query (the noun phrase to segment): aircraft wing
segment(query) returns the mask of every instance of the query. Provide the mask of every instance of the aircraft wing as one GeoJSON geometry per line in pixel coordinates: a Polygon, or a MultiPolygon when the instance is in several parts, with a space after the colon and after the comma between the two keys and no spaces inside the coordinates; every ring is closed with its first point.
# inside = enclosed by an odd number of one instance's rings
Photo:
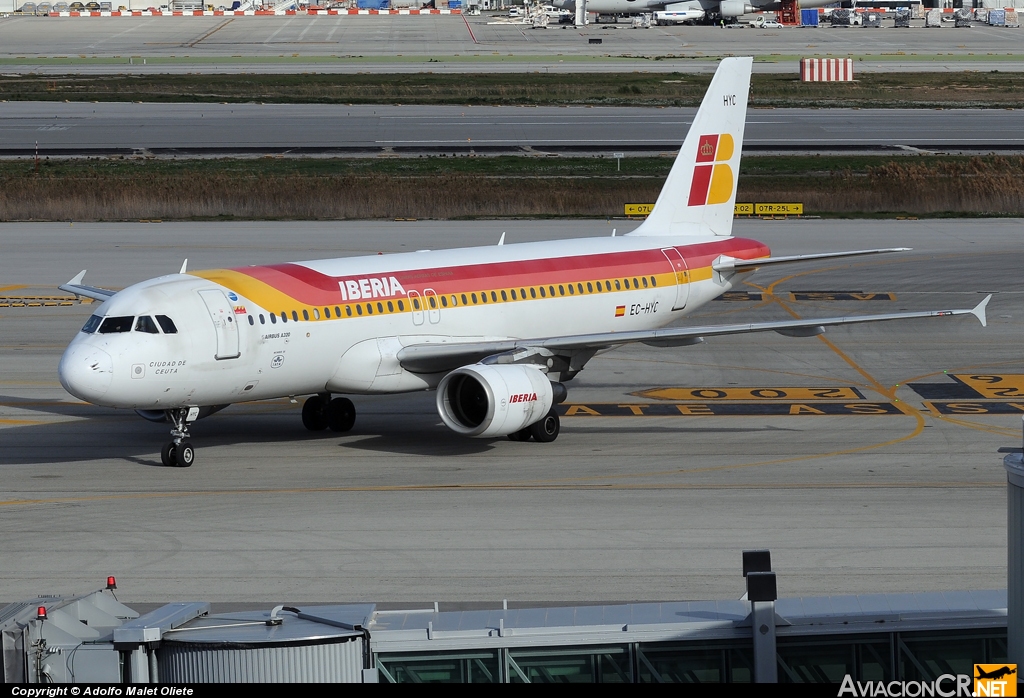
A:
{"type": "Polygon", "coordinates": [[[757,268],[779,264],[802,262],[814,260],[860,256],[910,251],[912,248],[884,248],[880,249],[859,250],[830,253],[824,253],[760,258],[749,260],[724,258],[712,265],[713,270],[717,272],[737,272],[752,271],[757,268]]]}
{"type": "Polygon", "coordinates": [[[405,346],[396,356],[404,369],[417,373],[436,373],[450,370],[495,356],[525,350],[544,351],[552,355],[570,354],[574,352],[594,352],[632,343],[642,343],[657,347],[684,346],[700,343],[705,337],[771,331],[787,336],[800,337],[814,336],[824,333],[825,327],[863,323],[971,314],[978,318],[982,326],[986,326],[986,307],[992,296],[988,294],[975,308],[925,311],[753,323],[666,328],[651,330],[598,333],[582,335],[527,339],[513,339],[466,343],[428,343],[405,346]]]}
{"type": "Polygon", "coordinates": [[[82,270],[80,273],[66,283],[59,286],[59,289],[73,294],[80,297],[85,297],[101,301],[105,301],[117,293],[116,291],[83,285],[83,281],[87,270],[82,270]]]}

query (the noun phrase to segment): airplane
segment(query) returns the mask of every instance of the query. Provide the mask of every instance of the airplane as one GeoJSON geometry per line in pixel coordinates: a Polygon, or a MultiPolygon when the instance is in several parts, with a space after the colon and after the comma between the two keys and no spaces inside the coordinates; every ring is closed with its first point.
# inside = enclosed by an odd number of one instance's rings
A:
{"type": "Polygon", "coordinates": [[[1016,673],[1016,668],[1011,669],[1010,666],[1003,666],[990,672],[985,671],[976,665],[978,674],[975,678],[978,679],[993,679],[997,680],[1016,673]]]}
{"type": "Polygon", "coordinates": [[[722,59],[649,217],[628,235],[505,245],[504,238],[490,246],[187,272],[187,259],[179,271],[115,291],[84,285],[84,270],[60,289],[102,302],[63,353],[57,372],[68,393],[95,405],[133,409],[148,420],[172,422],[171,441],[160,450],[164,465],[191,466],[195,460],[190,424],[233,403],[306,395],[301,418],[307,430],[349,431],[357,418],[352,400],[337,395],[392,394],[435,389],[437,410],[445,426],[468,437],[550,442],[558,437],[561,423],[553,406],[567,399],[567,383],[597,354],[634,342],[656,347],[685,347],[715,336],[772,331],[791,337],[816,336],[829,326],[972,314],[985,326],[987,298],[973,308],[719,325],[666,327],[736,286],[758,268],[801,262],[905,251],[895,248],[772,257],[766,244],[731,235],[752,62],[750,57],[722,59]]]}
{"type": "MultiPolygon", "coordinates": [[[[705,18],[716,23],[720,19],[733,19],[749,13],[780,10],[783,4],[777,0],[584,0],[585,11],[601,14],[624,15],[650,13],[656,11],[692,12],[692,21],[698,21],[705,18]]],[[[799,7],[808,9],[822,7],[836,0],[800,0],[799,7]]],[[[557,8],[575,11],[577,0],[552,0],[552,5],[557,8]]]]}

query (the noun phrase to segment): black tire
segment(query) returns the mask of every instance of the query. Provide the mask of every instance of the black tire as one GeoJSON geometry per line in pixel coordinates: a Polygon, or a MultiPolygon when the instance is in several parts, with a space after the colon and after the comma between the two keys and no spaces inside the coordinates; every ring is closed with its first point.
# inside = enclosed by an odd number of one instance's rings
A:
{"type": "Polygon", "coordinates": [[[190,442],[184,442],[177,445],[175,453],[178,467],[189,467],[193,465],[195,458],[195,453],[194,448],[190,442]]]}
{"type": "Polygon", "coordinates": [[[558,416],[554,409],[551,409],[543,419],[529,426],[528,429],[535,441],[542,443],[549,443],[554,441],[558,436],[560,429],[560,421],[558,416]]]}
{"type": "Polygon", "coordinates": [[[328,405],[326,413],[327,426],[333,431],[338,432],[347,432],[353,428],[356,418],[356,411],[353,402],[346,398],[334,398],[328,405]]]}
{"type": "Polygon", "coordinates": [[[176,444],[173,442],[169,442],[161,449],[161,460],[164,466],[171,467],[176,467],[178,464],[176,454],[176,444]]]}
{"type": "Polygon", "coordinates": [[[322,431],[328,427],[326,404],[323,398],[318,395],[307,399],[303,405],[302,412],[302,421],[304,426],[311,431],[322,431]]]}

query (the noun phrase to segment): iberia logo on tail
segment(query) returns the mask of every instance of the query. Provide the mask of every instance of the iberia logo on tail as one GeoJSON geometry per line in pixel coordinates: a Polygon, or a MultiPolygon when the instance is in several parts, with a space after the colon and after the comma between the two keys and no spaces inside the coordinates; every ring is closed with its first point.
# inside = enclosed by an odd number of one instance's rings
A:
{"type": "Polygon", "coordinates": [[[698,144],[694,170],[688,202],[688,206],[700,206],[727,203],[733,193],[734,179],[733,171],[728,163],[734,152],[734,139],[729,133],[702,135],[698,144]]]}

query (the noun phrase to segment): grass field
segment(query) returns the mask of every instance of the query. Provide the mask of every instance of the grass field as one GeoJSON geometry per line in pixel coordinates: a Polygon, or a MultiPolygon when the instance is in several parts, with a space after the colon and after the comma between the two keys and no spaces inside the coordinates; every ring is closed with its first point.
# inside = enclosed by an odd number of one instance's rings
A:
{"type": "MultiPolygon", "coordinates": [[[[586,104],[632,106],[697,106],[709,84],[711,75],[626,73],[552,75],[540,74],[417,74],[210,75],[0,76],[0,100],[14,100],[271,103],[530,105],[586,104]]],[[[792,75],[753,74],[750,105],[757,107],[805,107],[920,108],[957,107],[1024,108],[1024,73],[962,71],[926,73],[862,73],[854,83],[802,83],[792,75]]]]}
{"type": "MultiPolygon", "coordinates": [[[[37,169],[32,160],[0,161],[0,220],[265,219],[337,219],[539,217],[598,217],[623,215],[623,203],[653,203],[673,162],[667,157],[623,159],[621,172],[615,172],[615,160],[598,158],[425,157],[365,159],[287,159],[283,158],[178,160],[132,158],[42,161],[37,169]]],[[[803,202],[808,215],[857,217],[926,216],[1024,216],[1024,157],[866,156],[762,156],[743,159],[737,200],[752,202],[803,202]]]]}

